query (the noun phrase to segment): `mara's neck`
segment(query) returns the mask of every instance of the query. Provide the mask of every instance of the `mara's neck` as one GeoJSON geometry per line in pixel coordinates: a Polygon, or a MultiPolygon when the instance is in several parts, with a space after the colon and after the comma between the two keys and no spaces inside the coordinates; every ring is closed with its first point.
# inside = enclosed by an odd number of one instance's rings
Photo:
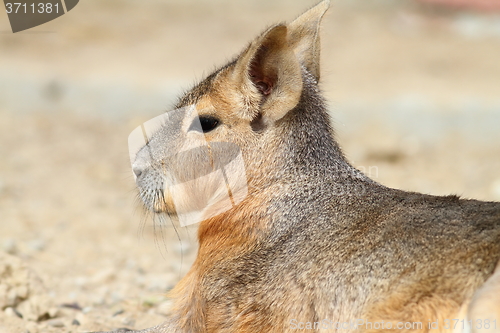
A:
{"type": "Polygon", "coordinates": [[[208,251],[215,257],[221,248],[240,249],[256,244],[263,234],[267,232],[273,218],[272,211],[287,210],[291,196],[302,197],[306,188],[308,193],[317,192],[325,193],[334,189],[357,196],[360,183],[371,186],[377,184],[349,164],[335,140],[325,104],[315,86],[304,91],[300,103],[275,125],[278,131],[270,142],[263,137],[262,144],[247,149],[252,149],[252,153],[248,152],[247,167],[248,194],[242,202],[228,211],[202,222],[199,229],[200,251],[208,251]],[[281,207],[269,207],[274,204],[281,207]],[[260,157],[252,159],[252,155],[260,157]],[[272,155],[269,149],[274,149],[272,155]]]}
{"type": "Polygon", "coordinates": [[[300,181],[317,184],[328,184],[335,183],[335,186],[348,186],[351,179],[373,183],[369,178],[350,164],[346,159],[334,136],[325,102],[321,96],[317,85],[306,80],[299,104],[284,117],[275,124],[277,132],[269,145],[266,139],[261,147],[251,147],[259,150],[255,156],[260,156],[259,161],[249,161],[249,185],[256,188],[267,187],[277,184],[295,184],[300,187],[300,181]],[[269,153],[270,148],[274,151],[269,153]]]}

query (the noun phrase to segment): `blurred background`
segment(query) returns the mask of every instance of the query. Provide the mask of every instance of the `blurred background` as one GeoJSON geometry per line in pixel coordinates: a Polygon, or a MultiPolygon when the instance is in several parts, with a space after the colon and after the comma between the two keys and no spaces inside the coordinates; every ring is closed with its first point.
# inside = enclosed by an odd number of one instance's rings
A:
{"type": "MultiPolygon", "coordinates": [[[[171,108],[178,95],[238,53],[253,38],[271,24],[293,19],[317,1],[179,0],[175,1],[83,0],[67,15],[37,27],[12,35],[6,13],[0,13],[0,310],[0,332],[74,332],[122,327],[139,328],[157,325],[168,312],[169,302],[163,295],[186,273],[196,253],[196,227],[174,229],[169,225],[156,225],[138,204],[127,152],[127,135],[143,122],[171,108]]],[[[338,140],[352,163],[377,181],[389,186],[433,194],[453,194],[485,200],[500,200],[500,6],[498,0],[334,0],[322,24],[322,88],[327,98],[338,140]]]]}

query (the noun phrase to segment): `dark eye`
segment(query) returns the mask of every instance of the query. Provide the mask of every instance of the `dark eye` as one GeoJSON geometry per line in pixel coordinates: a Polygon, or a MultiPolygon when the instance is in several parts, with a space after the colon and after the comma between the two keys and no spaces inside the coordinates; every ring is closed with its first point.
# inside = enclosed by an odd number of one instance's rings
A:
{"type": "Polygon", "coordinates": [[[200,116],[199,118],[194,120],[190,127],[190,130],[195,130],[200,131],[200,127],[201,125],[201,130],[204,134],[205,133],[209,132],[216,128],[220,123],[220,122],[217,118],[210,116],[200,116]]]}

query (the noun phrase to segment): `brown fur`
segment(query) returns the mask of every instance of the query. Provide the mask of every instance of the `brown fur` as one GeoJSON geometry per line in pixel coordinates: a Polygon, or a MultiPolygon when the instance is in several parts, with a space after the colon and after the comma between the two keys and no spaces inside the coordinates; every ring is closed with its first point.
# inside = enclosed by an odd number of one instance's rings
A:
{"type": "MultiPolygon", "coordinates": [[[[497,319],[497,333],[500,329],[500,271],[493,273],[500,259],[500,203],[460,199],[455,196],[438,197],[388,188],[371,180],[348,163],[334,138],[325,104],[319,90],[319,23],[329,4],[325,0],[291,23],[273,26],[255,39],[236,59],[212,74],[181,98],[177,106],[188,110],[166,123],[137,154],[134,169],[141,195],[146,205],[173,216],[180,212],[171,196],[180,195],[186,205],[183,210],[195,209],[209,199],[198,199],[197,194],[211,190],[228,190],[231,203],[227,210],[228,200],[217,201],[205,211],[198,231],[199,249],[197,258],[191,269],[170,294],[174,302],[172,314],[164,324],[144,331],[150,333],[296,332],[300,323],[312,326],[308,331],[321,332],[333,330],[375,332],[396,330],[366,326],[324,328],[325,320],[341,323],[365,322],[406,323],[420,322],[422,326],[398,329],[407,332],[444,332],[451,319],[497,319]],[[198,183],[178,194],[168,191],[169,184],[201,173],[199,169],[211,166],[214,170],[219,153],[217,142],[228,142],[236,146],[244,161],[246,189],[218,188],[216,178],[207,178],[206,183],[198,183]],[[190,128],[190,123],[206,117],[217,118],[216,128],[190,128]],[[186,143],[206,148],[190,155],[176,155],[186,143]],[[197,110],[197,117],[191,115],[189,110],[197,110]],[[197,203],[189,207],[190,199],[197,203]]],[[[240,175],[233,168],[227,167],[228,176],[240,175]]]]}

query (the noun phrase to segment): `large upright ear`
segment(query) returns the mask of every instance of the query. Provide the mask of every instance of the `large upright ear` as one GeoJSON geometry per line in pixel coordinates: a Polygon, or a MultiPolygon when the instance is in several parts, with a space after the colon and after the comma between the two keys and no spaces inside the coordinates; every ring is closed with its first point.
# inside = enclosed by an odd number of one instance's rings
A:
{"type": "Polygon", "coordinates": [[[298,104],[302,90],[302,74],[300,65],[293,50],[288,42],[286,25],[278,25],[269,29],[251,43],[236,61],[233,74],[238,89],[242,108],[241,117],[254,121],[259,113],[267,121],[275,121],[281,118],[298,104]]]}
{"type": "Polygon", "coordinates": [[[320,75],[320,40],[319,31],[321,19],[329,7],[330,1],[328,0],[324,0],[300,16],[288,25],[288,34],[289,43],[296,55],[300,64],[306,68],[315,78],[318,82],[320,75]]]}

